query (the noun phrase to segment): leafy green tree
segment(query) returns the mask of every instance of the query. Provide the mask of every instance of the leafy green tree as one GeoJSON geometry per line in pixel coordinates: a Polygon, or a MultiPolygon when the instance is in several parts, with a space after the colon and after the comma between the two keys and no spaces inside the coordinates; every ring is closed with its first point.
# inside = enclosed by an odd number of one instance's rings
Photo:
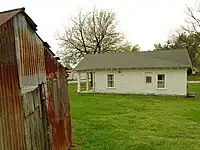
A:
{"type": "Polygon", "coordinates": [[[174,37],[166,42],[167,43],[161,44],[159,43],[154,45],[154,49],[155,51],[159,50],[163,50],[178,49],[187,49],[191,59],[191,61],[194,67],[199,68],[200,68],[200,45],[199,41],[196,37],[195,33],[193,34],[189,34],[189,35],[184,32],[180,33],[179,32],[178,36],[172,36],[174,37]]]}
{"type": "Polygon", "coordinates": [[[127,42],[125,44],[120,47],[119,48],[116,52],[129,52],[140,51],[140,49],[139,45],[132,45],[131,43],[127,42]]]}
{"type": "Polygon", "coordinates": [[[170,45],[167,43],[163,44],[163,45],[160,43],[156,44],[154,44],[154,51],[165,50],[169,50],[170,49],[170,45]]]}

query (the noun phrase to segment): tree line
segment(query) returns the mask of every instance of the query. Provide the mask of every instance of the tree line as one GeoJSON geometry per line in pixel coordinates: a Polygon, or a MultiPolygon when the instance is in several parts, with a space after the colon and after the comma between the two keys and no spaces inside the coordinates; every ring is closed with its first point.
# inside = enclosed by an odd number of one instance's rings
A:
{"type": "Polygon", "coordinates": [[[159,44],[154,44],[154,50],[156,51],[160,50],[179,49],[187,49],[193,66],[194,67],[197,69],[200,69],[200,4],[198,4],[194,7],[187,7],[186,10],[186,14],[187,16],[185,20],[186,24],[185,26],[181,26],[175,33],[172,33],[171,38],[168,39],[164,44],[158,43],[159,44]]]}
{"type": "MultiPolygon", "coordinates": [[[[100,10],[95,9],[90,12],[84,12],[80,11],[77,16],[71,18],[71,25],[66,27],[64,30],[64,33],[57,33],[57,40],[59,41],[61,49],[58,52],[64,65],[68,66],[72,66],[77,64],[80,60],[88,54],[114,53],[121,52],[135,51],[139,51],[140,49],[139,45],[130,43],[125,37],[122,33],[117,30],[117,26],[118,22],[116,18],[116,14],[111,11],[102,9],[100,10]]],[[[186,25],[180,27],[176,32],[171,34],[170,38],[163,44],[159,43],[154,44],[154,51],[174,49],[187,49],[191,59],[192,63],[195,68],[200,68],[200,16],[200,4],[198,4],[194,7],[186,7],[186,20],[185,18],[186,25]]]]}

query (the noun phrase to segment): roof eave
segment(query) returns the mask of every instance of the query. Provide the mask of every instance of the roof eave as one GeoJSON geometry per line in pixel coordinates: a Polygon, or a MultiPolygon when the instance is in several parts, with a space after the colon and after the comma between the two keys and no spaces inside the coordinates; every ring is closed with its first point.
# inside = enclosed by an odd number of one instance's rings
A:
{"type": "Polygon", "coordinates": [[[92,68],[88,69],[78,69],[74,68],[73,70],[79,72],[84,71],[88,71],[103,70],[113,70],[128,69],[166,69],[181,68],[190,68],[193,66],[172,66],[174,67],[170,66],[168,67],[164,66],[166,67],[136,67],[122,68],[100,68],[90,69],[92,68]]]}
{"type": "Polygon", "coordinates": [[[37,26],[33,20],[25,13],[25,8],[22,12],[21,10],[22,13],[25,17],[27,21],[31,27],[34,31],[37,31],[37,26]]]}

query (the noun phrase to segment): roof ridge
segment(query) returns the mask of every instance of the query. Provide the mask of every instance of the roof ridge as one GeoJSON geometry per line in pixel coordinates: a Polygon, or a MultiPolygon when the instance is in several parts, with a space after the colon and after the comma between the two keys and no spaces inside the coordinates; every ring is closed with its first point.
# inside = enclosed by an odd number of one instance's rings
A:
{"type": "Polygon", "coordinates": [[[110,54],[111,55],[115,54],[114,55],[120,54],[135,53],[141,53],[139,54],[144,53],[152,53],[165,52],[174,51],[183,50],[187,50],[183,48],[184,49],[175,49],[161,50],[153,51],[155,50],[141,51],[131,51],[119,52],[115,52],[107,53],[109,52],[105,53],[101,53],[91,54],[87,54],[87,56],[101,55],[105,55],[110,54]]]}
{"type": "Polygon", "coordinates": [[[0,14],[5,13],[7,13],[13,11],[18,11],[16,10],[21,11],[25,11],[25,7],[20,7],[22,8],[18,8],[4,11],[0,12],[0,14]]]}

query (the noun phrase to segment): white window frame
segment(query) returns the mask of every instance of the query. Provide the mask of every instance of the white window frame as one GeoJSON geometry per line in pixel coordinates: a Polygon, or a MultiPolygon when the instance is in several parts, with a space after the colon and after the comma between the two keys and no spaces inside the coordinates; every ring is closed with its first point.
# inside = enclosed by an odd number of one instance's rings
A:
{"type": "Polygon", "coordinates": [[[156,76],[156,89],[162,89],[160,90],[164,89],[165,91],[166,87],[166,73],[158,73],[156,76]],[[159,88],[158,85],[158,80],[159,82],[158,77],[158,75],[164,75],[164,88],[159,88]]]}
{"type": "Polygon", "coordinates": [[[112,88],[110,89],[115,88],[115,74],[113,73],[108,73],[106,77],[106,87],[108,88],[112,88]],[[108,75],[113,75],[113,87],[109,87],[108,84],[108,75]]]}

